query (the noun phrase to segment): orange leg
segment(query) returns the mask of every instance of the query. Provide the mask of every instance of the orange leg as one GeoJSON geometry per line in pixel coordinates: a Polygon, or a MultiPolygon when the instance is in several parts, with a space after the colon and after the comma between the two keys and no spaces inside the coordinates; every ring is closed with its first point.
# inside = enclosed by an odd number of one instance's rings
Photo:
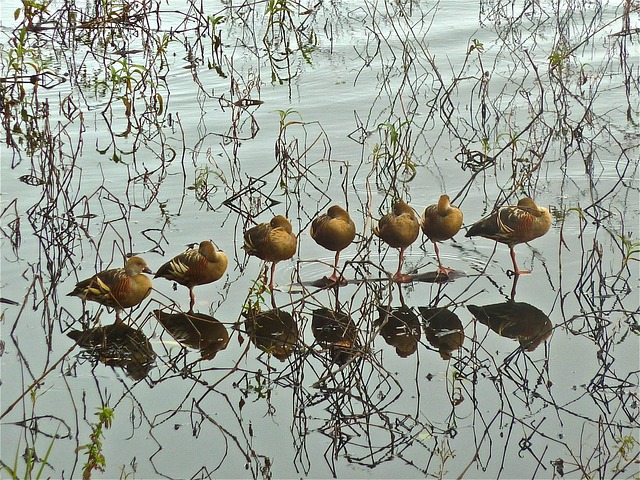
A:
{"type": "Polygon", "coordinates": [[[338,267],[339,261],[340,251],[337,251],[335,255],[334,265],[333,270],[333,272],[331,276],[327,278],[327,281],[331,283],[336,283],[340,285],[345,285],[347,284],[347,280],[343,277],[338,275],[338,267]]]}
{"type": "Polygon", "coordinates": [[[443,266],[440,258],[438,244],[437,246],[437,242],[433,241],[433,243],[438,262],[439,266],[438,268],[438,272],[447,276],[452,272],[455,270],[444,266],[443,266]]]}
{"type": "Polygon", "coordinates": [[[274,289],[274,277],[276,265],[277,262],[272,262],[270,270],[270,278],[269,289],[272,293],[274,289]]]}
{"type": "Polygon", "coordinates": [[[517,265],[515,251],[513,246],[511,247],[510,248],[510,252],[512,260],[514,271],[515,276],[530,274],[532,272],[529,270],[520,270],[517,265]]]}
{"type": "Polygon", "coordinates": [[[396,272],[392,278],[393,281],[397,283],[408,283],[412,282],[412,276],[408,274],[401,273],[403,262],[404,252],[405,248],[400,248],[398,268],[396,272]]]}

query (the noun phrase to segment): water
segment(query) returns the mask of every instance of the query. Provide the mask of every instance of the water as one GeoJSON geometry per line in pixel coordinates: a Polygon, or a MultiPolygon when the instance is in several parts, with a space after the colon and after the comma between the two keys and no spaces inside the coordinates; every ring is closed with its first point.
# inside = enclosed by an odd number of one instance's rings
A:
{"type": "MultiPolygon", "coordinates": [[[[640,276],[636,254],[639,209],[636,63],[631,53],[638,34],[622,35],[624,10],[617,4],[436,3],[370,2],[297,5],[269,16],[263,4],[197,6],[173,2],[148,11],[130,23],[90,23],[73,31],[59,13],[47,31],[28,34],[28,60],[67,79],[51,89],[24,84],[25,98],[10,80],[1,84],[14,146],[2,146],[2,297],[18,304],[3,303],[2,461],[23,476],[27,467],[20,456],[28,445],[48,461],[42,474],[57,478],[80,477],[87,459],[86,445],[103,404],[114,410],[114,420],[101,439],[107,469],[95,477],[194,477],[487,478],[638,475],[638,285],[640,276]],[[154,270],[193,243],[209,238],[230,257],[226,276],[215,284],[196,287],[196,312],[213,316],[226,326],[231,341],[213,360],[201,360],[196,348],[185,349],[156,322],[154,309],[188,308],[188,289],[156,278],[153,293],[126,321],[144,334],[157,356],[146,377],[134,379],[121,367],[104,365],[85,353],[65,334],[93,322],[99,306],[65,296],[78,281],[106,268],[120,267],[126,254],[141,254],[154,270]],[[552,336],[530,352],[476,321],[466,306],[508,303],[514,289],[507,247],[482,238],[465,239],[464,229],[499,205],[527,195],[552,211],[554,225],[546,236],[516,247],[519,265],[534,272],[518,279],[514,299],[539,309],[553,324],[552,336]],[[444,264],[459,272],[451,283],[392,286],[386,279],[397,267],[398,253],[372,237],[371,227],[399,195],[420,212],[446,191],[465,213],[463,231],[439,247],[444,264]],[[241,250],[244,229],[286,213],[299,237],[297,256],[277,265],[275,304],[294,318],[301,336],[292,355],[282,362],[256,348],[245,331],[243,306],[258,299],[262,263],[241,250]],[[379,308],[405,305],[419,316],[418,307],[447,307],[460,317],[466,339],[445,361],[421,331],[415,354],[401,358],[378,330],[379,308]],[[310,239],[309,222],[334,202],[348,207],[360,235],[340,256],[350,283],[338,291],[317,289],[309,283],[329,274],[333,256],[310,239]],[[310,324],[315,308],[338,308],[351,314],[358,331],[357,357],[340,369],[314,341],[310,324]],[[106,74],[125,58],[132,85],[106,74]],[[207,29],[206,16],[225,16],[225,21],[207,29]],[[33,108],[48,102],[48,117],[33,108]],[[172,39],[158,54],[163,34],[172,39]]],[[[405,271],[430,272],[437,267],[432,245],[421,237],[405,254],[405,271]]],[[[15,47],[13,13],[20,3],[2,4],[4,53],[15,47]]],[[[103,309],[98,323],[109,326],[115,316],[103,309]]],[[[2,78],[13,75],[3,52],[2,78]]],[[[53,4],[48,12],[65,12],[63,5],[53,4]]],[[[273,308],[266,292],[260,306],[273,308]]]]}

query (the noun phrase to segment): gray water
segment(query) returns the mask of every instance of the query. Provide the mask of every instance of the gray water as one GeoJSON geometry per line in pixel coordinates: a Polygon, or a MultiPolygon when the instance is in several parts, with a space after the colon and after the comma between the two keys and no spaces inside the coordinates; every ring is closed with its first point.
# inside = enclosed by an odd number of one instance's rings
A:
{"type": "MultiPolygon", "coordinates": [[[[98,407],[113,408],[114,420],[101,439],[106,471],[92,470],[95,478],[292,478],[296,477],[383,478],[636,478],[638,469],[639,161],[637,59],[638,13],[615,3],[391,2],[274,3],[271,11],[265,3],[133,3],[127,18],[119,5],[108,4],[109,16],[93,4],[79,7],[74,21],[68,7],[56,2],[32,22],[43,29],[26,29],[19,48],[24,11],[13,21],[19,2],[2,2],[3,147],[1,151],[2,299],[2,461],[20,477],[27,476],[26,448],[45,460],[42,477],[80,478],[98,407]],[[69,331],[114,323],[114,312],[66,295],[76,282],[104,269],[122,266],[129,253],[144,257],[152,269],[206,238],[229,255],[229,270],[219,282],[196,288],[196,312],[213,316],[225,325],[230,343],[212,359],[202,360],[198,349],[181,345],[159,325],[153,310],[187,310],[188,289],[156,278],[153,293],[124,319],[149,340],[132,348],[150,363],[135,375],[121,365],[132,352],[86,352],[67,336],[69,331]],[[443,263],[457,271],[448,283],[391,284],[399,253],[373,237],[372,227],[400,196],[419,213],[446,192],[464,212],[464,227],[453,240],[439,245],[443,263]],[[259,294],[264,264],[241,250],[244,230],[277,214],[288,215],[300,240],[295,258],[278,264],[273,302],[294,318],[301,336],[285,362],[255,348],[245,330],[243,308],[256,300],[264,311],[273,307],[268,292],[259,294]],[[403,358],[384,340],[377,308],[404,305],[419,316],[418,307],[447,307],[461,319],[465,343],[445,361],[427,339],[422,324],[414,352],[403,358]],[[508,247],[484,238],[465,239],[465,229],[498,206],[515,203],[525,195],[551,210],[554,224],[545,236],[515,247],[519,265],[534,272],[513,282],[508,247]],[[535,307],[552,325],[551,336],[529,351],[476,320],[466,306],[506,303],[512,299],[535,307]],[[349,208],[359,235],[340,257],[349,284],[337,290],[316,288],[311,283],[329,273],[334,254],[318,246],[309,235],[310,221],[334,202],[349,208]],[[310,332],[314,309],[338,306],[354,320],[359,338],[353,359],[340,368],[310,332]],[[38,73],[38,85],[25,81],[38,73]]],[[[421,236],[405,253],[405,271],[428,274],[438,267],[432,245],[421,236]]]]}

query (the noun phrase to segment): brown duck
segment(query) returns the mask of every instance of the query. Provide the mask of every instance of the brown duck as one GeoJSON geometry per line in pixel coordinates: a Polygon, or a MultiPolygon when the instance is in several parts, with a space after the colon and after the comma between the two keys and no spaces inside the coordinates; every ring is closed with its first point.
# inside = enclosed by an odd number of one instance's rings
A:
{"type": "Polygon", "coordinates": [[[332,283],[347,283],[342,277],[338,278],[337,270],[339,262],[340,252],[351,244],[355,237],[356,232],[355,225],[348,212],[338,205],[333,205],[328,209],[327,213],[321,215],[314,219],[311,225],[310,235],[321,246],[331,251],[335,251],[335,257],[333,271],[332,275],[326,279],[332,283]]]}
{"type": "Polygon", "coordinates": [[[441,242],[450,239],[457,234],[462,225],[463,219],[463,215],[460,209],[451,205],[449,195],[441,195],[437,204],[431,205],[425,208],[421,220],[422,231],[433,243],[438,262],[438,272],[447,275],[454,270],[443,266],[440,257],[437,242],[441,242]]]}
{"type": "Polygon", "coordinates": [[[411,282],[411,275],[401,273],[405,248],[409,246],[417,239],[420,229],[419,221],[413,209],[406,203],[402,200],[396,200],[393,205],[393,210],[380,219],[377,227],[374,227],[374,234],[380,238],[391,247],[400,249],[399,257],[398,268],[391,280],[400,283],[411,282]]]}
{"type": "Polygon", "coordinates": [[[124,268],[109,269],[98,273],[88,279],[78,282],[75,288],[68,296],[76,296],[86,301],[93,301],[114,309],[116,313],[116,321],[120,321],[120,311],[125,308],[129,308],[138,305],[148,296],[152,289],[152,280],[142,272],[152,274],[146,263],[142,258],[135,256],[127,260],[124,268]]]}
{"type": "Polygon", "coordinates": [[[269,289],[273,292],[274,286],[274,274],[277,262],[289,259],[296,253],[297,245],[297,239],[292,230],[292,226],[289,220],[281,215],[277,215],[268,223],[263,223],[255,226],[246,231],[244,235],[244,244],[243,248],[248,254],[272,263],[271,267],[269,289]]]}
{"type": "Polygon", "coordinates": [[[161,277],[176,282],[189,288],[190,300],[190,305],[189,312],[192,312],[195,302],[195,295],[193,290],[195,286],[202,285],[214,282],[221,278],[227,269],[228,261],[227,257],[225,253],[216,249],[212,242],[208,241],[202,241],[199,245],[199,249],[190,249],[178,255],[171,260],[160,267],[156,273],[155,277],[161,277]]]}
{"type": "Polygon", "coordinates": [[[516,206],[503,206],[487,217],[477,222],[468,230],[466,237],[479,236],[491,239],[509,246],[515,275],[530,274],[530,270],[520,270],[517,265],[514,246],[518,244],[528,242],[545,234],[549,231],[551,224],[551,215],[547,208],[537,206],[531,198],[525,197],[519,201],[516,206]]]}

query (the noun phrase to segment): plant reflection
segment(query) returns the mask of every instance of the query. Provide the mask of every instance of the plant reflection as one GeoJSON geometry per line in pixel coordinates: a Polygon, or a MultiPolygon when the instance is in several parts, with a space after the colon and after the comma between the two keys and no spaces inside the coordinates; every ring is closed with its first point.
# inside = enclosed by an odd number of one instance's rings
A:
{"type": "MultiPolygon", "coordinates": [[[[3,426],[43,424],[41,410],[55,409],[78,425],[67,441],[47,431],[56,444],[51,459],[27,430],[3,443],[2,455],[32,467],[37,459],[46,477],[79,477],[78,445],[85,445],[89,410],[113,404],[116,421],[108,437],[111,469],[128,464],[133,472],[110,470],[104,476],[226,477],[244,470],[247,477],[394,475],[400,477],[629,476],[638,463],[638,372],[635,343],[639,333],[637,286],[638,150],[634,68],[627,50],[639,33],[631,27],[632,1],[620,7],[575,1],[553,11],[497,1],[479,3],[483,40],[435,42],[443,11],[455,12],[456,1],[433,7],[427,2],[214,2],[210,5],[187,0],[169,11],[155,0],[136,2],[47,2],[47,8],[21,1],[0,37],[0,80],[3,206],[0,213],[3,252],[2,322],[7,332],[0,343],[4,372],[3,398],[19,397],[2,411],[3,426]],[[540,308],[515,300],[518,275],[513,278],[510,301],[476,307],[478,295],[509,295],[485,242],[456,241],[456,263],[481,274],[426,272],[432,262],[424,247],[380,248],[373,239],[374,219],[397,197],[420,209],[443,190],[474,219],[528,195],[550,206],[553,222],[548,234],[517,253],[542,267],[534,277],[520,279],[520,298],[534,299],[540,308]],[[88,318],[74,316],[62,293],[78,278],[137,252],[158,266],[168,251],[212,234],[226,248],[229,264],[224,285],[199,299],[243,326],[251,342],[208,315],[167,309],[148,311],[170,285],[161,281],[126,323],[68,331],[88,318]],[[277,268],[293,285],[271,295],[272,310],[260,311],[269,301],[266,276],[249,285],[258,264],[240,256],[243,233],[261,216],[286,215],[299,235],[296,254],[277,268]],[[302,280],[302,265],[322,265],[309,232],[314,218],[335,202],[346,207],[358,226],[356,239],[340,256],[350,282],[331,291],[302,280]],[[77,357],[95,368],[99,361],[142,383],[92,372],[93,391],[73,375],[84,364],[69,359],[64,332],[86,350],[77,357]],[[503,360],[475,336],[478,322],[521,345],[503,360]],[[410,269],[412,284],[392,286],[382,268],[399,262],[410,269]],[[425,362],[418,346],[422,334],[418,310],[426,339],[447,362],[425,362]],[[174,356],[166,334],[146,339],[157,327],[155,320],[184,347],[174,356]],[[458,308],[467,308],[478,320],[464,331],[458,308]],[[262,351],[284,362],[278,369],[264,364],[262,351]],[[189,347],[200,351],[199,361],[183,366],[189,347]],[[150,341],[166,350],[156,357],[150,341]],[[406,360],[399,361],[379,336],[406,360]],[[580,368],[570,368],[580,353],[580,368]],[[58,402],[61,391],[71,402],[58,402]]],[[[501,219],[500,232],[511,233],[501,219]]]]}

